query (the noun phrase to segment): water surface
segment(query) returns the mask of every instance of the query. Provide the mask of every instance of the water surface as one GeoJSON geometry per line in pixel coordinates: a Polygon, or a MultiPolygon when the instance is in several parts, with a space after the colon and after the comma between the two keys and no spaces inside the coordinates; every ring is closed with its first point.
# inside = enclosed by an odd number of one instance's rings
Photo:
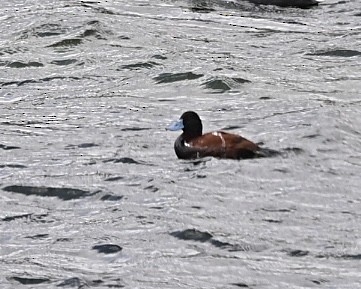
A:
{"type": "Polygon", "coordinates": [[[21,2],[6,1],[1,5],[0,76],[0,185],[0,288],[122,288],[361,288],[360,260],[361,252],[360,178],[361,74],[360,2],[328,0],[311,9],[258,6],[242,1],[33,1],[21,2]],[[163,129],[173,120],[189,109],[197,111],[203,120],[205,131],[221,129],[240,134],[265,146],[286,152],[280,157],[238,161],[207,158],[199,161],[183,161],[176,158],[172,147],[177,134],[163,129]]]}

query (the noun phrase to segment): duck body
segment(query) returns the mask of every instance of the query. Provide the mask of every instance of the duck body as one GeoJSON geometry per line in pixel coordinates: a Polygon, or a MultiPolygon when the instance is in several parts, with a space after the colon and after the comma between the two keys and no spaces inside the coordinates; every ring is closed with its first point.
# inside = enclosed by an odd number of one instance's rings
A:
{"type": "Polygon", "coordinates": [[[202,122],[198,115],[192,111],[188,111],[182,114],[179,120],[168,127],[168,130],[176,131],[182,129],[183,133],[177,138],[174,144],[175,153],[179,159],[195,159],[209,156],[219,158],[242,159],[266,156],[265,151],[256,144],[239,135],[229,133],[222,131],[218,131],[202,134],[202,122]]]}

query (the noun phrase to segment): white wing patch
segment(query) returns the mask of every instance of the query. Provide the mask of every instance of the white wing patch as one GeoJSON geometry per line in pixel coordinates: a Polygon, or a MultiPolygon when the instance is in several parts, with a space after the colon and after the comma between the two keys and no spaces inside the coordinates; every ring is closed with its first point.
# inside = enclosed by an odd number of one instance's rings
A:
{"type": "Polygon", "coordinates": [[[225,148],[226,147],[226,143],[223,137],[222,133],[218,132],[212,132],[212,135],[217,136],[221,139],[222,144],[222,148],[225,148]]]}

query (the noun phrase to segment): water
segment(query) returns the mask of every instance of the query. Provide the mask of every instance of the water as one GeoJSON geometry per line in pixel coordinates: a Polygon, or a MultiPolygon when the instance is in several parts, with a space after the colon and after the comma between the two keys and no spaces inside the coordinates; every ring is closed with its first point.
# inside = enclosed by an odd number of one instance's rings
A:
{"type": "Polygon", "coordinates": [[[0,200],[0,288],[7,288],[291,288],[361,288],[360,187],[361,70],[360,1],[325,0],[317,7],[307,10],[256,5],[239,1],[6,1],[1,5],[0,76],[0,182],[2,190],[0,200]],[[194,162],[177,160],[173,149],[176,133],[163,130],[168,124],[189,109],[197,111],[203,120],[205,131],[224,129],[237,133],[271,148],[289,152],[280,157],[243,161],[208,159],[194,162]]]}

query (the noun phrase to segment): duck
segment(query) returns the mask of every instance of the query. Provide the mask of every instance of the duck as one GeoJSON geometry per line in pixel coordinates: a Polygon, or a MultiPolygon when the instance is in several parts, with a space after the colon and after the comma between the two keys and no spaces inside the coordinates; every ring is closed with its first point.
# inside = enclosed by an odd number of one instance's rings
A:
{"type": "Polygon", "coordinates": [[[198,114],[193,111],[186,111],[181,115],[180,119],[174,122],[166,128],[170,131],[176,131],[183,130],[183,133],[175,140],[174,149],[176,154],[179,159],[195,159],[207,157],[212,157],[224,159],[245,159],[270,156],[276,153],[276,151],[270,149],[262,148],[257,144],[239,135],[221,131],[210,132],[203,134],[203,127],[202,122],[198,114]]]}

